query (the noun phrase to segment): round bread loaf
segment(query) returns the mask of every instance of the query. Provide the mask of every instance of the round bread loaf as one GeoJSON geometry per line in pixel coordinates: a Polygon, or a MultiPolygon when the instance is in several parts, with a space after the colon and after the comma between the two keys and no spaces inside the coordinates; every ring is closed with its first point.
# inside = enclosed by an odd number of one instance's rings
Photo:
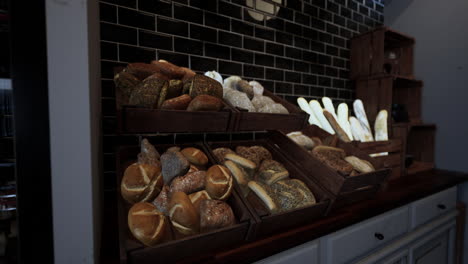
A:
{"type": "Polygon", "coordinates": [[[176,192],[173,193],[169,203],[169,216],[172,223],[175,229],[180,233],[186,235],[191,235],[199,233],[200,221],[199,216],[197,211],[190,199],[184,192],[176,192]]]}
{"type": "Polygon", "coordinates": [[[163,181],[160,167],[156,165],[134,163],[127,168],[124,173],[121,184],[121,194],[124,199],[130,203],[143,202],[149,201],[154,199],[159,193],[163,185],[163,181]]]}
{"type": "Polygon", "coordinates": [[[201,231],[205,232],[233,225],[236,223],[236,220],[233,212],[230,206],[226,203],[222,201],[216,200],[203,200],[200,205],[200,223],[201,231]]]}
{"type": "Polygon", "coordinates": [[[190,163],[197,166],[205,166],[208,162],[208,158],[205,154],[204,152],[197,148],[192,147],[188,147],[181,150],[181,152],[190,163]]]}
{"type": "Polygon", "coordinates": [[[212,199],[224,200],[228,199],[231,194],[233,186],[233,177],[230,172],[228,168],[220,165],[214,165],[208,169],[205,180],[205,187],[207,192],[212,199]]]}
{"type": "Polygon", "coordinates": [[[148,246],[153,246],[163,241],[167,238],[168,234],[168,222],[165,216],[160,212],[156,208],[153,204],[144,202],[134,204],[130,209],[128,213],[128,225],[130,230],[134,237],[140,241],[144,244],[148,246]]]}

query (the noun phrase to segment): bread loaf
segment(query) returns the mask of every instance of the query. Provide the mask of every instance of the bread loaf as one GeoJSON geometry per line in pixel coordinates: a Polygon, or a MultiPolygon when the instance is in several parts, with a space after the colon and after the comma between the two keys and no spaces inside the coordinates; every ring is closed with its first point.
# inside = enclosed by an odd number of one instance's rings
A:
{"type": "Polygon", "coordinates": [[[171,79],[166,76],[161,74],[159,68],[151,64],[141,63],[132,63],[128,64],[124,71],[129,73],[141,80],[143,80],[152,75],[156,76],[160,79],[168,80],[171,79]]]}
{"type": "Polygon", "coordinates": [[[220,165],[214,165],[208,169],[205,180],[205,184],[206,190],[210,197],[214,199],[221,200],[227,200],[231,194],[233,186],[233,177],[230,172],[228,168],[220,165]]]}
{"type": "Polygon", "coordinates": [[[159,72],[167,77],[167,78],[172,79],[182,79],[186,72],[184,70],[177,66],[167,61],[163,60],[155,61],[154,59],[151,63],[158,71],[159,72]]]}
{"type": "Polygon", "coordinates": [[[144,244],[148,246],[153,246],[163,241],[169,237],[169,226],[165,216],[160,212],[156,208],[153,204],[144,202],[145,203],[137,203],[133,205],[130,209],[128,213],[128,225],[130,230],[134,237],[140,241],[144,244]]]}
{"type": "Polygon", "coordinates": [[[192,100],[192,99],[189,95],[185,94],[168,100],[165,100],[161,105],[160,109],[163,110],[183,110],[187,109],[188,106],[192,100]]]}
{"type": "Polygon", "coordinates": [[[351,141],[348,136],[347,134],[341,127],[338,123],[334,116],[329,112],[326,110],[324,110],[323,113],[326,118],[329,122],[330,126],[331,125],[339,139],[345,142],[349,142],[351,141]]]}
{"type": "Polygon", "coordinates": [[[222,99],[223,97],[223,88],[221,84],[215,80],[209,77],[200,74],[196,74],[194,77],[188,80],[184,84],[184,90],[187,91],[189,95],[193,98],[197,97],[198,95],[202,95],[204,94],[213,96],[222,99]]]}
{"type": "Polygon", "coordinates": [[[228,154],[234,154],[236,153],[232,150],[228,148],[217,148],[213,150],[213,153],[218,162],[224,162],[225,160],[225,155],[228,154]]]}
{"type": "Polygon", "coordinates": [[[188,147],[183,149],[182,148],[181,152],[188,161],[192,164],[198,166],[205,166],[208,162],[208,158],[205,154],[204,152],[197,148],[192,147],[188,147]]]}
{"type": "Polygon", "coordinates": [[[255,163],[238,155],[234,154],[226,154],[225,157],[225,159],[233,161],[235,164],[243,168],[244,170],[250,178],[253,177],[254,174],[257,167],[255,163]]]}
{"type": "Polygon", "coordinates": [[[196,73],[190,69],[185,67],[181,67],[181,68],[184,72],[184,76],[182,77],[182,81],[184,82],[192,78],[196,75],[196,73]]]}
{"type": "Polygon", "coordinates": [[[167,81],[157,78],[147,78],[139,85],[133,89],[130,95],[129,100],[129,105],[134,105],[151,108],[156,108],[158,103],[158,99],[160,95],[161,90],[166,89],[168,85],[167,81]]]}
{"type": "Polygon", "coordinates": [[[357,171],[361,173],[368,173],[374,171],[375,171],[375,169],[371,163],[369,161],[361,159],[357,157],[353,156],[347,156],[349,157],[345,157],[345,159],[348,163],[352,165],[353,168],[357,171]]]}
{"type": "Polygon", "coordinates": [[[200,205],[200,226],[202,232],[206,232],[214,230],[221,228],[228,227],[235,224],[236,220],[233,212],[230,206],[226,203],[222,201],[214,200],[207,200],[202,201],[200,205]]]}
{"type": "Polygon", "coordinates": [[[274,212],[278,211],[279,208],[273,194],[273,190],[267,185],[259,182],[254,181],[250,181],[248,184],[249,189],[255,193],[263,202],[267,208],[270,212],[274,212]]]}
{"type": "Polygon", "coordinates": [[[265,148],[261,146],[255,146],[247,147],[243,146],[240,146],[236,147],[236,152],[238,155],[255,163],[256,166],[259,166],[262,161],[266,159],[272,159],[271,153],[265,148]]]}
{"type": "Polygon", "coordinates": [[[253,87],[246,81],[245,80],[241,80],[237,82],[236,89],[240,91],[245,93],[251,101],[253,99],[254,95],[253,87]]]}
{"type": "Polygon", "coordinates": [[[114,82],[117,88],[120,89],[124,96],[129,97],[134,88],[138,86],[141,82],[140,80],[128,72],[122,71],[114,76],[114,82]]]}
{"type": "Polygon", "coordinates": [[[190,164],[183,154],[177,151],[171,151],[167,150],[161,157],[162,174],[164,179],[164,184],[170,184],[170,183],[174,177],[185,175],[189,171],[190,164]]]}
{"type": "Polygon", "coordinates": [[[163,185],[160,167],[148,164],[143,164],[135,163],[126,168],[121,184],[121,194],[124,199],[130,203],[144,202],[152,200],[158,195],[163,185]]]}
{"type": "Polygon", "coordinates": [[[266,160],[262,161],[257,174],[257,180],[258,180],[268,185],[271,185],[278,181],[285,179],[289,177],[289,173],[284,166],[280,163],[274,160],[269,159],[271,160],[266,160]]]}
{"type": "Polygon", "coordinates": [[[247,185],[249,178],[248,176],[242,168],[237,165],[237,164],[230,160],[226,160],[224,163],[224,164],[230,171],[236,180],[238,184],[243,185],[247,185]]]}
{"type": "Polygon", "coordinates": [[[187,174],[183,176],[175,177],[172,181],[170,187],[170,192],[171,194],[180,191],[189,194],[199,191],[205,188],[205,184],[206,172],[204,171],[195,171],[197,172],[192,172],[187,174]]]}
{"type": "Polygon", "coordinates": [[[143,139],[140,145],[140,149],[141,149],[140,153],[138,155],[138,162],[144,164],[148,164],[156,166],[160,166],[160,161],[159,163],[160,155],[159,153],[152,144],[145,138],[146,139],[143,139]]]}
{"type": "Polygon", "coordinates": [[[193,99],[190,103],[187,108],[187,111],[220,111],[223,107],[224,105],[222,100],[216,97],[208,95],[199,95],[193,99]]]}
{"type": "Polygon", "coordinates": [[[209,199],[211,199],[211,198],[206,190],[201,190],[203,191],[200,191],[190,194],[189,197],[197,212],[200,212],[200,206],[202,201],[209,199]]]}
{"type": "Polygon", "coordinates": [[[175,229],[182,234],[187,235],[198,234],[200,227],[200,222],[199,215],[191,201],[187,195],[183,192],[176,192],[172,194],[169,205],[169,216],[172,223],[175,229]]]}
{"type": "Polygon", "coordinates": [[[161,191],[154,201],[152,202],[157,208],[157,209],[165,215],[168,215],[169,194],[169,187],[166,185],[164,185],[161,191]]]}
{"type": "Polygon", "coordinates": [[[296,143],[301,146],[308,150],[310,150],[314,148],[316,144],[315,143],[311,138],[305,135],[301,132],[299,131],[295,131],[297,132],[292,132],[287,134],[288,138],[289,138],[296,143]]]}
{"type": "Polygon", "coordinates": [[[316,146],[311,152],[313,156],[326,165],[332,169],[337,171],[343,175],[349,175],[353,170],[353,166],[344,160],[345,152],[341,149],[328,146],[316,146]]]}

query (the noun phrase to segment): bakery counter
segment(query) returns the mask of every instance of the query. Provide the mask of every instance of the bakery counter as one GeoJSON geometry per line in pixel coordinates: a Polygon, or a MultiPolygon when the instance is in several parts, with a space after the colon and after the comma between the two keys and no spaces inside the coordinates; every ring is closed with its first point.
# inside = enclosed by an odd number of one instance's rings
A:
{"type": "MultiPolygon", "coordinates": [[[[468,174],[459,173],[442,170],[432,170],[413,175],[409,177],[403,177],[389,183],[385,190],[377,194],[375,198],[359,202],[333,211],[325,217],[302,226],[288,231],[265,237],[233,247],[204,255],[197,255],[197,252],[193,252],[193,257],[179,262],[182,263],[249,263],[260,260],[275,254],[327,235],[339,230],[367,220],[374,217],[404,206],[426,197],[444,191],[468,179],[468,174]]],[[[119,249],[112,246],[112,235],[111,227],[104,228],[103,233],[101,256],[102,263],[119,263],[119,249]]]]}

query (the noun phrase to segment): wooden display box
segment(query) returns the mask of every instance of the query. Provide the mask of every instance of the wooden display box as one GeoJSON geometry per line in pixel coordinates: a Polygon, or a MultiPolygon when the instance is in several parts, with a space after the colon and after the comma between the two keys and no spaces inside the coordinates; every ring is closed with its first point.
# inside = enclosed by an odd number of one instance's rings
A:
{"type": "MultiPolygon", "coordinates": [[[[391,173],[391,169],[384,168],[382,164],[369,156],[364,152],[360,150],[350,143],[346,143],[339,140],[334,140],[336,147],[343,149],[346,153],[368,161],[376,168],[376,172],[366,173],[350,177],[345,177],[334,170],[328,167],[311,155],[307,150],[290,139],[283,133],[276,131],[271,134],[275,142],[285,155],[305,172],[307,176],[313,179],[336,197],[336,201],[333,207],[339,207],[373,197],[387,181],[391,173]]],[[[335,137],[315,125],[310,125],[300,131],[305,135],[312,137],[318,137],[325,141],[335,137]]]]}
{"type": "MultiPolygon", "coordinates": [[[[147,247],[133,237],[128,227],[127,217],[128,211],[131,206],[121,196],[119,187],[118,190],[118,214],[120,257],[122,263],[173,263],[179,260],[195,255],[199,256],[217,250],[226,249],[244,243],[249,236],[251,229],[254,225],[253,221],[255,221],[235,191],[227,201],[232,208],[237,220],[237,224],[229,227],[223,228],[208,232],[186,237],[182,237],[172,230],[175,240],[165,242],[153,247],[147,247]]],[[[136,161],[136,157],[140,150],[137,146],[120,147],[117,154],[117,186],[120,186],[121,180],[126,167],[136,161]]],[[[189,147],[196,147],[202,150],[206,153],[207,151],[202,144],[177,144],[180,148],[189,147]]],[[[168,148],[176,145],[155,145],[156,149],[162,154],[168,148]]]]}
{"type": "Polygon", "coordinates": [[[300,109],[295,105],[275,95],[271,92],[265,89],[263,95],[270,97],[274,101],[283,105],[289,112],[289,114],[281,114],[263,113],[249,112],[243,109],[236,108],[236,131],[253,131],[286,129],[297,130],[302,129],[307,124],[308,116],[305,112],[300,109]]]}
{"type": "Polygon", "coordinates": [[[351,51],[350,58],[351,62],[350,77],[352,79],[384,74],[389,74],[413,78],[413,52],[415,39],[386,27],[380,27],[373,30],[355,37],[351,39],[351,51]]]}
{"type": "Polygon", "coordinates": [[[422,81],[386,75],[360,79],[355,82],[356,88],[356,97],[362,100],[367,114],[368,120],[373,124],[379,111],[385,109],[389,113],[388,124],[389,122],[389,129],[393,123],[392,118],[392,104],[400,104],[405,105],[408,113],[409,121],[413,123],[421,122],[421,100],[423,83],[422,81]]]}
{"type": "MultiPolygon", "coordinates": [[[[221,147],[231,148],[234,152],[237,146],[254,146],[256,145],[263,146],[271,152],[273,159],[283,164],[289,172],[289,177],[301,180],[305,183],[315,196],[317,203],[311,206],[287,211],[274,214],[270,214],[269,210],[264,205],[262,201],[253,192],[249,192],[243,199],[246,205],[259,222],[255,228],[255,238],[259,238],[289,229],[303,225],[326,215],[331,206],[332,200],[332,195],[312,180],[305,176],[301,170],[287,159],[282,152],[276,145],[274,141],[267,138],[260,140],[221,142],[211,142],[207,143],[211,155],[214,161],[216,159],[211,150],[221,147]]],[[[239,186],[236,183],[236,190],[241,193],[239,186]]]]}
{"type": "Polygon", "coordinates": [[[416,173],[433,169],[434,165],[435,141],[436,125],[432,124],[410,123],[398,123],[393,126],[393,134],[401,138],[406,148],[404,151],[404,157],[409,156],[410,160],[409,165],[406,169],[405,175],[411,175],[416,173]]]}
{"type": "Polygon", "coordinates": [[[365,153],[369,155],[379,153],[387,152],[389,155],[374,157],[374,160],[381,164],[382,167],[391,169],[392,171],[389,180],[394,180],[404,175],[405,165],[405,160],[403,148],[402,141],[401,139],[392,139],[385,141],[363,142],[352,141],[353,145],[360,150],[365,153]]]}

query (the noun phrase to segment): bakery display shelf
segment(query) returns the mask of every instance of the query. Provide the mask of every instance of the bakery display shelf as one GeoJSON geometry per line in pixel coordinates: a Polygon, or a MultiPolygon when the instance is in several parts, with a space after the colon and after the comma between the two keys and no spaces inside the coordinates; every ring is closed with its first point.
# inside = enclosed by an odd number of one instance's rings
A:
{"type": "Polygon", "coordinates": [[[298,130],[303,128],[307,123],[308,115],[296,106],[297,105],[292,104],[269,91],[265,89],[263,95],[270,97],[274,101],[283,105],[289,112],[289,114],[267,113],[251,112],[241,109],[236,109],[235,115],[237,116],[235,130],[238,131],[251,131],[272,130],[285,129],[298,130]]]}
{"type": "Polygon", "coordinates": [[[413,78],[414,50],[415,39],[411,37],[386,27],[379,27],[368,32],[356,36],[351,39],[351,64],[350,75],[352,79],[380,74],[393,74],[413,78]]]}
{"type": "MultiPolygon", "coordinates": [[[[272,131],[272,138],[278,146],[288,158],[304,171],[307,176],[313,179],[335,196],[335,201],[332,208],[341,207],[359,201],[371,198],[385,185],[389,178],[392,170],[383,166],[380,162],[372,158],[367,154],[357,148],[352,144],[343,142],[339,140],[335,140],[337,148],[343,149],[347,155],[352,155],[364,160],[369,161],[376,169],[374,172],[364,173],[354,176],[345,177],[334,170],[328,167],[317,159],[304,148],[287,137],[285,133],[291,131],[278,132],[280,131],[272,131]]],[[[300,131],[305,135],[311,137],[318,137],[323,141],[328,138],[333,136],[315,125],[310,125],[300,131]]]]}
{"type": "MultiPolygon", "coordinates": [[[[225,142],[227,141],[215,141],[206,143],[209,150],[209,153],[212,159],[221,164],[215,157],[212,150],[221,147],[229,148],[233,150],[238,146],[262,146],[269,150],[272,155],[273,160],[282,163],[289,173],[289,177],[303,181],[315,196],[317,203],[313,205],[301,208],[286,211],[274,214],[271,214],[257,195],[250,191],[242,198],[246,206],[252,213],[257,218],[258,222],[254,229],[254,238],[260,238],[290,229],[302,225],[309,223],[326,215],[331,207],[333,199],[331,194],[314,181],[306,176],[301,169],[291,162],[284,156],[288,153],[283,153],[281,148],[278,148],[276,144],[271,138],[270,133],[262,140],[244,140],[225,142]]],[[[236,190],[241,193],[239,185],[236,182],[236,190]]]]}
{"type": "MultiPolygon", "coordinates": [[[[249,234],[253,219],[250,213],[235,191],[226,202],[230,205],[236,217],[237,222],[235,225],[200,234],[183,237],[170,228],[175,240],[164,242],[153,247],[149,247],[144,245],[133,237],[129,229],[127,215],[128,211],[131,206],[122,197],[118,188],[117,196],[118,210],[118,224],[120,255],[120,262],[122,263],[173,263],[181,259],[193,256],[195,252],[200,255],[217,250],[226,249],[233,245],[244,243],[249,234]]],[[[140,146],[123,146],[118,149],[116,156],[117,168],[117,183],[119,187],[126,167],[136,161],[137,156],[140,151],[140,146]]],[[[182,148],[187,147],[195,147],[207,152],[202,143],[194,143],[192,144],[174,144],[155,145],[156,149],[161,153],[170,147],[177,146],[182,148]]]]}

